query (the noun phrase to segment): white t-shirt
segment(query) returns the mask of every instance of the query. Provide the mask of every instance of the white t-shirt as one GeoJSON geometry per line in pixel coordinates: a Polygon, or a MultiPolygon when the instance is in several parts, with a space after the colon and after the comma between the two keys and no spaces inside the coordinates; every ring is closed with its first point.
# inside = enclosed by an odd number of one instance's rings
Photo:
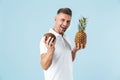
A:
{"type": "MultiPolygon", "coordinates": [[[[45,80],[73,80],[72,64],[72,58],[71,51],[71,47],[65,35],[63,36],[62,36],[54,31],[55,30],[51,29],[50,30],[49,32],[54,34],[56,37],[55,51],[54,54],[51,66],[46,70],[44,70],[45,80]]],[[[43,37],[40,42],[40,54],[48,52],[47,51],[47,49],[43,41],[43,37]]]]}

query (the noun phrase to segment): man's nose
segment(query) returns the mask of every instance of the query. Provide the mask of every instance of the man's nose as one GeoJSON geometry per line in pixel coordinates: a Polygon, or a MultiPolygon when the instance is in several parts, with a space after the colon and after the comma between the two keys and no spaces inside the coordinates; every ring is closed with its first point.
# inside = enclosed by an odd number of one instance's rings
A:
{"type": "Polygon", "coordinates": [[[67,26],[67,22],[65,20],[63,23],[64,26],[67,26]]]}

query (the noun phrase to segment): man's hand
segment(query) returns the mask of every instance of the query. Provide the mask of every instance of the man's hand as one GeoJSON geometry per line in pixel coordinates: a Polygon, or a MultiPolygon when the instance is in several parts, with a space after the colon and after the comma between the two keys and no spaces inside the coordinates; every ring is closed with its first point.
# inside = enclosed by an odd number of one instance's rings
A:
{"type": "Polygon", "coordinates": [[[81,49],[84,49],[85,47],[85,45],[77,43],[76,45],[75,43],[75,46],[72,51],[72,61],[74,61],[76,56],[76,52],[81,49]]]}
{"type": "Polygon", "coordinates": [[[48,50],[47,52],[51,53],[52,55],[54,52],[55,48],[55,44],[56,40],[53,40],[55,39],[50,37],[45,41],[44,39],[44,42],[48,50]]]}
{"type": "Polygon", "coordinates": [[[75,46],[76,51],[77,50],[84,49],[85,47],[85,45],[83,44],[76,43],[75,46]]]}

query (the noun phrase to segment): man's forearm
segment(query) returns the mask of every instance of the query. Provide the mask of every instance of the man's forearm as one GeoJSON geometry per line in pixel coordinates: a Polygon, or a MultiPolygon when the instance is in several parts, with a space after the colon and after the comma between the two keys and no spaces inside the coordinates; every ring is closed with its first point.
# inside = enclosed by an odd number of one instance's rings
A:
{"type": "Polygon", "coordinates": [[[76,52],[73,48],[72,53],[72,61],[74,61],[76,57],[76,52]]]}
{"type": "Polygon", "coordinates": [[[41,56],[42,60],[41,58],[41,64],[44,69],[47,70],[50,66],[52,64],[53,54],[45,53],[46,54],[42,54],[41,56]]]}

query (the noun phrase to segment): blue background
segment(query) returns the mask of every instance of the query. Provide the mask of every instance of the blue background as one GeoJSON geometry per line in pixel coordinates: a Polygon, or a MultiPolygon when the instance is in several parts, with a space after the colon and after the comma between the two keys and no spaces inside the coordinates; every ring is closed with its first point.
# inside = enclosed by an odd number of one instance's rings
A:
{"type": "Polygon", "coordinates": [[[120,31],[120,0],[0,0],[0,80],[44,80],[44,77],[42,69],[40,65],[40,59],[39,42],[43,34],[49,30],[49,28],[50,28],[54,26],[54,18],[58,9],[62,7],[68,7],[72,9],[73,13],[71,24],[70,28],[66,31],[66,34],[69,38],[71,42],[72,48],[74,44],[74,38],[76,31],[77,33],[78,19],[83,16],[84,16],[88,18],[87,26],[86,31],[88,37],[87,42],[87,47],[84,49],[78,52],[77,55],[76,59],[73,64],[74,74],[74,80],[120,80],[120,35],[119,37],[120,31]]]}

